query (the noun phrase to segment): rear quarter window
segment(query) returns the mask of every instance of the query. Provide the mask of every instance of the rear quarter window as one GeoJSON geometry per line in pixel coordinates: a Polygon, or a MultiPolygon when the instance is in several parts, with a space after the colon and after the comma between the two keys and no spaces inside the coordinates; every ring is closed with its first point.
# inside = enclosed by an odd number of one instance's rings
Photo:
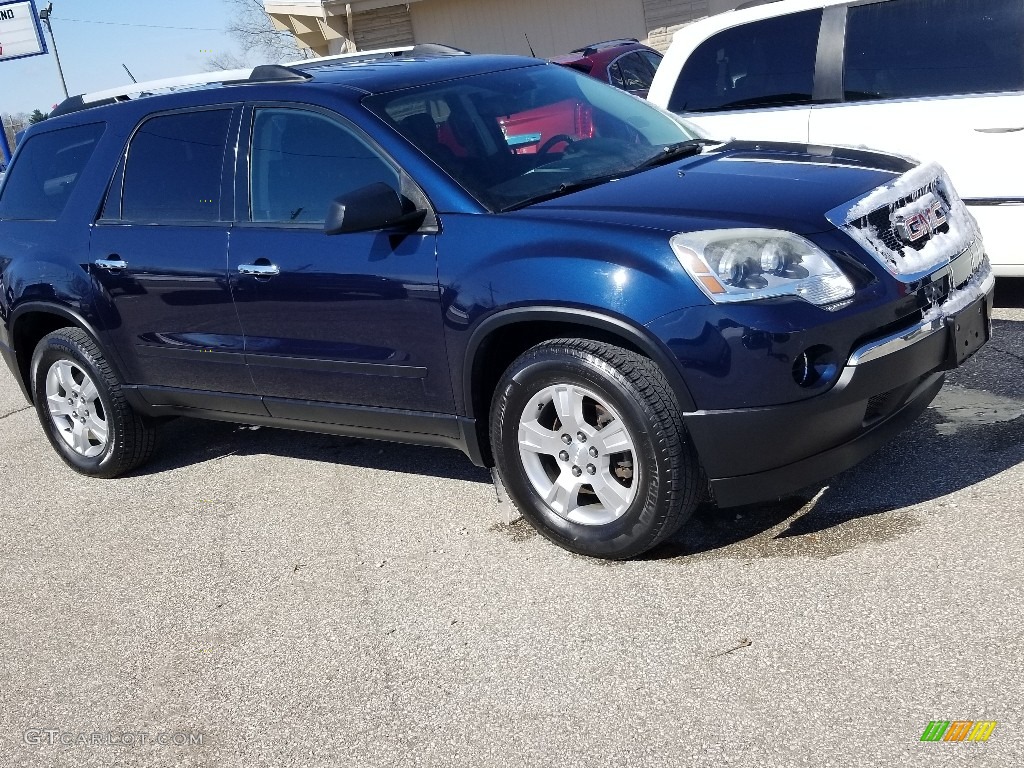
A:
{"type": "Polygon", "coordinates": [[[8,173],[0,203],[0,220],[57,220],[63,212],[71,195],[96,147],[105,127],[104,123],[94,123],[38,134],[28,139],[8,173]]]}
{"type": "Polygon", "coordinates": [[[816,9],[750,23],[722,31],[700,44],[693,52],[683,67],[669,103],[669,109],[676,112],[702,112],[806,104],[812,101],[816,55],[822,12],[816,9]]]}
{"type": "Polygon", "coordinates": [[[849,7],[844,64],[844,91],[846,100],[866,100],[936,96],[1021,90],[1024,86],[1024,0],[891,0],[893,1],[849,7]]]}

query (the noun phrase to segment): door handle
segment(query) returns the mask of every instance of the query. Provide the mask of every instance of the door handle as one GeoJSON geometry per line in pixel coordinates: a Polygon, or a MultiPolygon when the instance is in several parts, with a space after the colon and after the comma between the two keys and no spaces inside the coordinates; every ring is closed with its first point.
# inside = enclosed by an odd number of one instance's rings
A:
{"type": "Polygon", "coordinates": [[[973,129],[977,132],[989,134],[1011,133],[1016,132],[1024,131],[1024,126],[1018,126],[1014,127],[1001,127],[979,128],[973,129]]]}
{"type": "Polygon", "coordinates": [[[269,277],[278,275],[280,271],[279,267],[273,264],[242,264],[237,267],[239,274],[247,275],[251,275],[259,277],[269,277]]]}
{"type": "Polygon", "coordinates": [[[115,255],[115,257],[111,259],[98,259],[93,262],[95,266],[112,272],[116,272],[127,268],[129,264],[115,255]]]}

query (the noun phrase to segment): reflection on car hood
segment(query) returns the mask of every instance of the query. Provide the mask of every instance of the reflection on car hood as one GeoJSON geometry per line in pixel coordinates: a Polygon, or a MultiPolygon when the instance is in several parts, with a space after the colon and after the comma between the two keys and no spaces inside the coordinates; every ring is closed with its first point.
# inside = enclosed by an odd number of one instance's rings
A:
{"type": "Polygon", "coordinates": [[[863,150],[775,143],[732,142],[705,154],[663,166],[525,208],[517,213],[664,229],[674,231],[733,226],[756,226],[783,229],[803,235],[834,229],[824,213],[887,182],[915,166],[907,159],[863,150]]]}

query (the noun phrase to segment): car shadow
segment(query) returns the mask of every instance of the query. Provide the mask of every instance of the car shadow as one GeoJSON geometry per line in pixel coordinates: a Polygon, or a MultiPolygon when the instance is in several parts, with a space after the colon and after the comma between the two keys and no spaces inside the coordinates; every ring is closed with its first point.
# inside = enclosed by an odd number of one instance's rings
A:
{"type": "MultiPolygon", "coordinates": [[[[996,320],[993,341],[949,377],[937,401],[902,434],[860,464],[828,481],[773,502],[726,509],[704,503],[679,533],[643,557],[649,559],[720,557],[743,559],[786,556],[830,557],[871,541],[885,541],[905,534],[921,526],[919,505],[937,501],[943,506],[949,497],[1024,461],[1024,376],[1017,351],[1024,348],[1024,322],[996,320]]],[[[489,471],[475,466],[459,451],[320,434],[178,418],[161,427],[163,448],[138,474],[156,474],[231,456],[268,455],[380,470],[491,484],[489,471]]]]}
{"type": "Polygon", "coordinates": [[[162,473],[231,456],[249,456],[264,455],[335,464],[341,467],[356,467],[491,484],[491,478],[488,470],[474,466],[461,452],[454,450],[289,430],[180,418],[160,426],[159,447],[154,459],[132,474],[143,475],[162,473]]]}

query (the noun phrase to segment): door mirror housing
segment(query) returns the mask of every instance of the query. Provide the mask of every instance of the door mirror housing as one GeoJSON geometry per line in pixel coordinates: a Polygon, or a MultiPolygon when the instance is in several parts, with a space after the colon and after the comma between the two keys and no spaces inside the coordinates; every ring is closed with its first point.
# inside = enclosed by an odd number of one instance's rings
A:
{"type": "Polygon", "coordinates": [[[425,219],[427,210],[415,209],[387,184],[379,182],[356,189],[336,198],[331,203],[324,223],[324,233],[328,235],[394,229],[410,231],[419,227],[425,219]]]}

